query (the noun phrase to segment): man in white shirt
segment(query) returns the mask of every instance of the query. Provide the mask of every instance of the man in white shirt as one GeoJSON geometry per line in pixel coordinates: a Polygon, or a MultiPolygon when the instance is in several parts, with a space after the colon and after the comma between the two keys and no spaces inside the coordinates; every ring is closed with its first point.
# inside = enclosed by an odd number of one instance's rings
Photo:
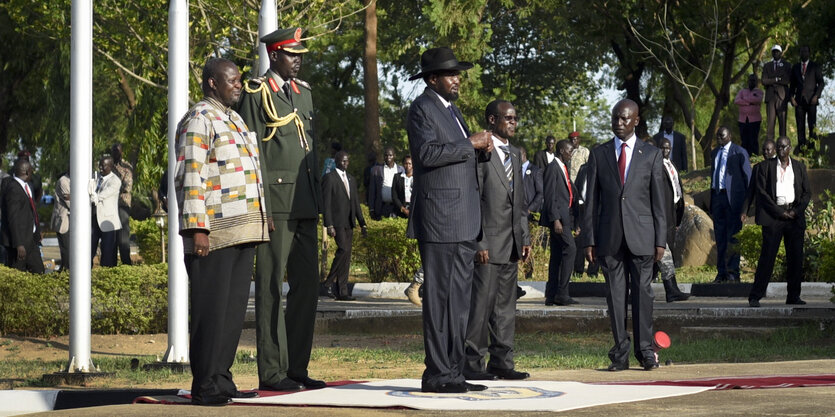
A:
{"type": "Polygon", "coordinates": [[[116,241],[117,233],[121,228],[118,207],[118,200],[121,187],[121,181],[113,171],[114,159],[108,154],[104,154],[99,161],[99,176],[98,180],[91,179],[88,185],[88,192],[90,196],[90,201],[94,206],[91,243],[93,248],[91,252],[94,258],[100,239],[101,247],[100,266],[113,267],[117,265],[117,246],[116,241]]]}
{"type": "Polygon", "coordinates": [[[762,226],[762,248],[755,275],[755,281],[748,298],[750,307],[760,307],[759,300],[764,296],[773,271],[774,263],[781,240],[785,244],[787,267],[787,293],[786,304],[793,305],[807,304],[800,298],[801,284],[804,278],[803,261],[803,249],[806,224],[805,217],[805,210],[809,203],[811,195],[809,182],[805,166],[801,162],[790,157],[792,147],[788,137],[782,136],[777,139],[778,158],[764,161],[764,168],[757,171],[756,185],[757,199],[756,223],[762,226]]]}
{"type": "Polygon", "coordinates": [[[384,217],[396,217],[396,213],[392,195],[392,188],[395,176],[403,173],[403,168],[395,163],[395,153],[393,148],[389,147],[384,150],[384,164],[376,166],[372,169],[371,176],[371,180],[368,191],[368,202],[370,214],[373,219],[378,220],[384,217]]]}

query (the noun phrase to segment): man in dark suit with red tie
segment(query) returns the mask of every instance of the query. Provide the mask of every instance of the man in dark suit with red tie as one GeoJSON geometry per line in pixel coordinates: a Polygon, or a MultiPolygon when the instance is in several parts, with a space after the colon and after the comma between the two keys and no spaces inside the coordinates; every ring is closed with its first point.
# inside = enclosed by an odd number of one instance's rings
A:
{"type": "Polygon", "coordinates": [[[811,195],[807,172],[803,163],[790,157],[792,147],[788,137],[782,136],[777,141],[778,158],[763,161],[763,168],[757,171],[756,186],[756,223],[762,226],[763,243],[755,275],[755,280],[748,297],[750,307],[759,307],[761,298],[765,296],[767,287],[773,272],[774,263],[781,241],[785,244],[787,265],[787,293],[786,304],[793,305],[807,304],[800,298],[801,286],[804,277],[803,262],[803,249],[806,224],[805,210],[809,203],[811,195]]]}
{"type": "Polygon", "coordinates": [[[333,296],[336,300],[345,301],[354,301],[348,291],[348,283],[353,235],[353,229],[358,221],[364,238],[367,233],[366,224],[360,206],[355,178],[346,172],[349,164],[349,157],[346,151],[338,151],[334,158],[336,166],[334,170],[325,175],[323,179],[323,219],[328,235],[335,238],[337,249],[327,278],[323,285],[327,291],[336,283],[338,289],[333,296]]]}
{"type": "Polygon", "coordinates": [[[635,356],[646,371],[658,368],[652,344],[653,293],[651,286],[653,263],[661,260],[666,246],[666,219],[664,207],[663,161],[660,150],[637,139],[634,130],[639,120],[637,103],[624,98],[613,107],[611,123],[615,138],[591,150],[589,161],[587,191],[583,227],[588,232],[585,250],[588,261],[597,260],[603,271],[607,286],[607,303],[615,344],[609,352],[610,364],[608,371],[621,371],[629,368],[630,339],[626,329],[627,294],[631,295],[633,329],[635,356]]]}
{"type": "Polygon", "coordinates": [[[45,273],[39,247],[41,239],[41,234],[33,191],[28,183],[31,175],[31,164],[25,159],[15,160],[11,176],[4,178],[0,187],[0,196],[2,196],[2,218],[0,226],[2,230],[2,244],[7,251],[6,266],[20,270],[35,273],[45,273]]]}
{"type": "Polygon", "coordinates": [[[818,138],[815,131],[818,102],[824,87],[824,81],[821,69],[817,63],[810,60],[810,47],[802,46],[799,51],[801,61],[792,67],[789,94],[791,102],[795,109],[798,137],[797,148],[801,151],[806,145],[806,126],[808,121],[809,137],[818,138]]]}
{"type": "Polygon", "coordinates": [[[574,260],[576,253],[576,245],[572,232],[574,228],[572,218],[577,215],[576,206],[576,193],[571,182],[567,167],[574,147],[569,140],[561,140],[556,145],[556,158],[546,168],[543,177],[543,189],[544,201],[540,219],[540,225],[550,230],[550,242],[551,250],[548,275],[545,292],[545,305],[550,306],[554,305],[565,306],[578,303],[569,294],[569,280],[574,267],[574,260]]]}
{"type": "Polygon", "coordinates": [[[423,328],[426,368],[422,377],[422,392],[459,393],[484,390],[487,386],[467,383],[462,373],[465,362],[464,345],[470,304],[476,240],[482,232],[476,164],[478,159],[487,160],[493,148],[491,133],[484,131],[471,135],[461,113],[453,103],[459,96],[460,71],[472,68],[472,63],[459,62],[450,48],[430,48],[421,55],[421,71],[409,80],[422,78],[427,86],[423,93],[411,104],[406,123],[410,149],[414,165],[414,193],[407,231],[408,237],[417,239],[424,271],[423,328]]]}

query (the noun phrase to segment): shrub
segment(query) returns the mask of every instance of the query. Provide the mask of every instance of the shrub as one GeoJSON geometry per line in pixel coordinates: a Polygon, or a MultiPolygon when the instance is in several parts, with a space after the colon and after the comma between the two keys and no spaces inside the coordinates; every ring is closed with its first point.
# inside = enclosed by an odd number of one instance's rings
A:
{"type": "MultiPolygon", "coordinates": [[[[409,282],[421,264],[417,241],[406,237],[405,233],[408,219],[398,218],[386,218],[378,221],[368,220],[368,236],[363,238],[357,230],[354,234],[353,253],[354,261],[365,265],[368,270],[369,278],[372,282],[382,282],[387,280],[398,282],[409,282]]],[[[365,206],[363,206],[365,218],[370,219],[365,206]]]]}
{"type": "MultiPolygon", "coordinates": [[[[160,243],[160,231],[155,218],[151,217],[144,220],[140,221],[131,218],[130,222],[131,228],[131,232],[136,235],[136,240],[138,248],[139,254],[142,258],[144,264],[158,264],[162,262],[161,248],[160,243]]],[[[168,242],[167,221],[164,231],[164,237],[167,251],[168,242]]]]}
{"type": "MultiPolygon", "coordinates": [[[[738,242],[736,247],[742,257],[745,261],[744,265],[753,273],[757,266],[761,251],[762,245],[762,228],[758,225],[744,225],[741,231],[737,233],[736,237],[738,242]]],[[[772,281],[785,281],[786,270],[784,245],[781,241],[776,257],[772,277],[772,281]]]]}
{"type": "MultiPolygon", "coordinates": [[[[167,326],[167,264],[152,265],[122,266],[114,268],[93,268],[91,280],[91,329],[93,333],[103,334],[120,333],[153,333],[164,332],[167,326]]],[[[32,274],[0,266],[0,334],[16,334],[26,336],[47,336],[66,335],[69,329],[69,273],[32,274]]]]}

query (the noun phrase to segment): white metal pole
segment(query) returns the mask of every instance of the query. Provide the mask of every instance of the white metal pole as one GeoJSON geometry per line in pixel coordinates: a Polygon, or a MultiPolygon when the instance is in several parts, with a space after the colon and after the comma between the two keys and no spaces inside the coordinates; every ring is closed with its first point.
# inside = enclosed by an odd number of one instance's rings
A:
{"type": "Polygon", "coordinates": [[[87,189],[88,182],[91,177],[92,155],[92,33],[93,12],[91,0],[73,0],[71,8],[71,24],[70,143],[71,209],[70,220],[71,224],[70,265],[70,329],[68,373],[96,371],[91,359],[91,210],[87,189]]]}
{"type": "MultiPolygon", "coordinates": [[[[278,29],[277,24],[276,4],[274,0],[262,0],[261,7],[259,14],[259,39],[264,36],[278,29]]],[[[269,68],[269,60],[267,56],[266,45],[258,41],[258,73],[253,75],[258,76],[263,75],[269,68]]]]}
{"type": "Polygon", "coordinates": [[[168,75],[169,79],[168,102],[168,222],[169,244],[168,259],[169,289],[168,348],[162,362],[181,363],[188,363],[188,283],[184,260],[182,241],[179,234],[179,213],[174,183],[176,155],[176,128],[180,118],[188,111],[189,78],[188,19],[188,0],[171,0],[169,8],[169,36],[168,75]]]}

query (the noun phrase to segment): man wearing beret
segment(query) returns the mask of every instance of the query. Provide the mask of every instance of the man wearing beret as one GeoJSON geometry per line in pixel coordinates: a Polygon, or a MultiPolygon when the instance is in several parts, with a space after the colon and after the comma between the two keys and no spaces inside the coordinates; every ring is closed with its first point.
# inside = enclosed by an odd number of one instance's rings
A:
{"type": "Polygon", "coordinates": [[[258,136],[265,187],[266,205],[270,227],[270,242],[257,248],[255,278],[257,357],[260,390],[290,391],[325,387],[325,382],[309,378],[307,370],[311,352],[318,295],[317,224],[322,205],[319,173],[313,129],[313,107],[310,85],[296,78],[302,63],[302,55],[308,51],[301,42],[301,28],[278,29],[260,39],[265,43],[271,67],[262,77],[247,81],[238,111],[247,124],[258,136]],[[285,311],[281,303],[282,285],[285,274],[290,288],[285,311]]]}
{"type": "Polygon", "coordinates": [[[431,48],[421,55],[421,71],[409,80],[423,78],[427,88],[411,105],[407,117],[407,130],[414,169],[413,201],[407,231],[408,237],[417,239],[424,272],[423,327],[426,368],[422,377],[422,392],[460,393],[484,390],[487,386],[467,383],[463,375],[465,361],[464,348],[469,313],[477,237],[481,234],[480,198],[477,177],[477,159],[488,160],[493,147],[490,133],[485,131],[471,135],[461,113],[453,103],[459,96],[460,71],[472,68],[472,64],[458,61],[450,48],[431,48]]]}

